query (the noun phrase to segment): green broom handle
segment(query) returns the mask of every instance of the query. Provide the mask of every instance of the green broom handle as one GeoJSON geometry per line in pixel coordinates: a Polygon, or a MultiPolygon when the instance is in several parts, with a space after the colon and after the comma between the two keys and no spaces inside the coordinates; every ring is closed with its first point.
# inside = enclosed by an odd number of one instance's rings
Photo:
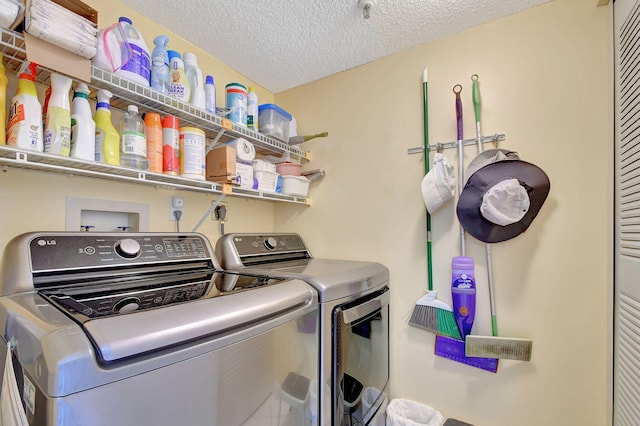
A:
{"type": "MultiPolygon", "coordinates": [[[[424,156],[424,162],[425,176],[429,171],[430,167],[429,150],[428,107],[428,82],[427,69],[426,66],[423,70],[423,82],[422,86],[423,90],[423,134],[424,156]]],[[[428,290],[433,291],[432,249],[431,228],[431,217],[428,210],[426,210],[427,258],[427,272],[428,290]]]]}
{"type": "MultiPolygon", "coordinates": [[[[478,78],[479,80],[478,74],[473,74],[471,78],[472,80],[472,94],[475,113],[478,153],[482,153],[483,149],[482,143],[481,120],[481,102],[478,78]]],[[[490,245],[485,242],[485,248],[487,265],[488,281],[492,329],[492,335],[497,336],[498,334],[493,285],[492,262],[490,245]]]]}

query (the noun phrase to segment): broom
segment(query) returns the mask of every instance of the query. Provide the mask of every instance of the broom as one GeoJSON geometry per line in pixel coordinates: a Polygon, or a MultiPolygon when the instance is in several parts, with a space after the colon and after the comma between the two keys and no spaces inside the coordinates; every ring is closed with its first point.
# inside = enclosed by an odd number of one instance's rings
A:
{"type": "MultiPolygon", "coordinates": [[[[420,328],[426,329],[440,335],[461,339],[461,336],[454,317],[452,308],[444,302],[437,300],[437,292],[433,290],[432,252],[431,229],[431,218],[427,209],[426,215],[427,251],[427,270],[428,292],[416,302],[409,324],[420,328]]],[[[423,132],[424,150],[425,176],[429,171],[430,164],[429,155],[428,116],[428,89],[427,68],[423,68],[423,101],[424,123],[423,132]]]]}

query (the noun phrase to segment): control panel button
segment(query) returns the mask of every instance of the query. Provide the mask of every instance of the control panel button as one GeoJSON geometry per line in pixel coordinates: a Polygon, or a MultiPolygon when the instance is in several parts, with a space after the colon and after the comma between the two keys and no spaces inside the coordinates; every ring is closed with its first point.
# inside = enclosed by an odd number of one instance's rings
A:
{"type": "Polygon", "coordinates": [[[118,255],[126,259],[131,259],[135,258],[140,255],[141,249],[140,244],[134,239],[127,238],[119,241],[115,243],[115,250],[118,255]]]}
{"type": "Polygon", "coordinates": [[[274,250],[277,246],[278,242],[277,242],[276,238],[272,237],[267,237],[264,241],[264,245],[267,249],[272,250],[274,250]]]}
{"type": "Polygon", "coordinates": [[[114,304],[113,309],[114,313],[122,314],[126,314],[137,310],[140,306],[140,300],[136,297],[127,297],[120,300],[114,304]]]}

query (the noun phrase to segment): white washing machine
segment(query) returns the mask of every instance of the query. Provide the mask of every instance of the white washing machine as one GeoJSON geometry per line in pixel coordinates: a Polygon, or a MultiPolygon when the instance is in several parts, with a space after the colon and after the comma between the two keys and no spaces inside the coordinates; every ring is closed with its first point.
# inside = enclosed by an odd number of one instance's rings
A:
{"type": "Polygon", "coordinates": [[[224,235],[217,242],[216,253],[224,270],[278,277],[296,278],[306,282],[316,289],[320,306],[319,314],[311,313],[300,323],[300,327],[319,331],[319,383],[311,390],[312,394],[320,395],[320,416],[315,420],[318,425],[384,425],[384,413],[386,409],[389,374],[389,270],[377,262],[369,262],[314,258],[300,235],[294,234],[269,233],[265,234],[236,233],[224,235]]]}

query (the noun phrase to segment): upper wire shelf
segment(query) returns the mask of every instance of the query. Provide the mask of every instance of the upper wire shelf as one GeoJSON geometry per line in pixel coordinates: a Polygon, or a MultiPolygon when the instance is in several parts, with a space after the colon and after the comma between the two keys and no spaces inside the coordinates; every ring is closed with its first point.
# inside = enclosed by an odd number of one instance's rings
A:
{"type": "MultiPolygon", "coordinates": [[[[141,113],[154,111],[163,114],[173,114],[182,122],[205,131],[209,150],[214,145],[242,137],[254,144],[256,151],[261,154],[288,153],[303,160],[310,160],[310,153],[302,150],[298,147],[233,124],[231,129],[223,128],[221,117],[210,113],[109,72],[93,66],[91,67],[92,79],[88,84],[95,89],[104,88],[112,92],[114,96],[111,102],[113,108],[125,110],[130,102],[138,105],[141,113]]],[[[57,172],[67,174],[146,184],[161,187],[201,192],[223,194],[223,186],[213,182],[190,179],[180,177],[68,158],[38,152],[26,151],[7,146],[0,146],[0,165],[26,169],[57,172]]],[[[25,39],[20,33],[0,28],[0,48],[6,73],[17,75],[24,69],[27,59],[25,39]]],[[[233,186],[231,196],[306,204],[310,204],[310,199],[283,194],[243,188],[233,186]]],[[[48,85],[50,80],[50,74],[55,71],[39,65],[36,83],[48,85]]]]}

